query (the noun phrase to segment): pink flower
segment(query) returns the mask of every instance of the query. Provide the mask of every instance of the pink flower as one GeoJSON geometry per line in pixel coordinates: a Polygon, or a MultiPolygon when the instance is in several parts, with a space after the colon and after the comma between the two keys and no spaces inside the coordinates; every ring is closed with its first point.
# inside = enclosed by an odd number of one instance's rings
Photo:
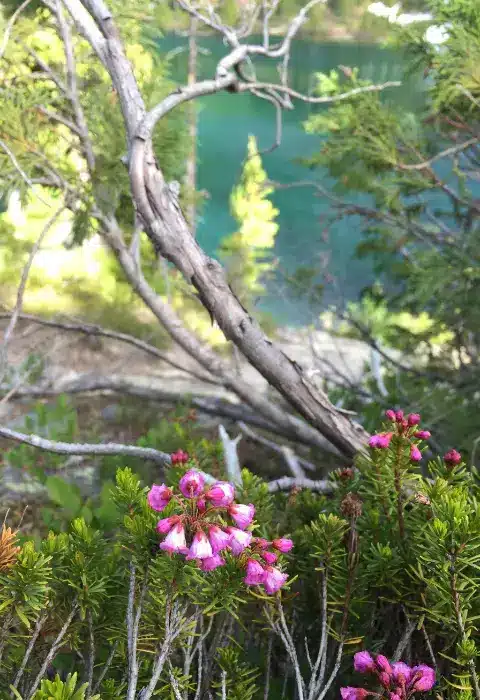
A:
{"type": "Polygon", "coordinates": [[[237,557],[246,547],[250,545],[252,538],[252,533],[233,527],[225,528],[230,535],[230,540],[229,544],[232,552],[237,557]]]}
{"type": "Polygon", "coordinates": [[[270,546],[271,542],[263,538],[255,538],[254,541],[255,544],[262,549],[265,549],[270,546]]]}
{"type": "Polygon", "coordinates": [[[458,465],[462,460],[461,454],[456,450],[452,449],[444,455],[444,461],[449,465],[458,465]]]}
{"type": "Polygon", "coordinates": [[[413,691],[425,692],[431,690],[435,683],[435,673],[434,669],[426,665],[423,664],[413,667],[411,681],[413,691]]]}
{"type": "Polygon", "coordinates": [[[357,652],[354,656],[354,668],[356,672],[362,673],[366,673],[371,672],[375,670],[375,663],[373,658],[368,651],[357,652]]]}
{"type": "Polygon", "coordinates": [[[407,684],[410,680],[412,673],[412,669],[408,665],[403,662],[396,662],[392,664],[393,676],[396,682],[402,685],[407,684]]]}
{"type": "Polygon", "coordinates": [[[184,527],[181,523],[177,523],[170,531],[164,541],[160,544],[160,548],[165,551],[172,553],[177,552],[185,553],[188,551],[186,544],[184,527]]]}
{"type": "Polygon", "coordinates": [[[389,409],[385,412],[385,416],[391,421],[395,421],[396,419],[396,414],[394,410],[390,409],[389,409]]]}
{"type": "Polygon", "coordinates": [[[278,557],[277,555],[272,552],[264,551],[259,555],[269,564],[273,564],[277,561],[278,557]]]}
{"type": "Polygon", "coordinates": [[[164,484],[160,485],[153,485],[150,490],[147,497],[148,502],[151,508],[157,512],[161,512],[167,506],[171,499],[173,495],[172,490],[164,484]]]}
{"type": "Polygon", "coordinates": [[[263,583],[265,579],[266,573],[264,569],[261,564],[257,561],[249,558],[247,562],[246,570],[247,574],[243,581],[247,585],[258,585],[263,583]]]}
{"type": "Polygon", "coordinates": [[[228,511],[235,523],[240,529],[244,529],[250,525],[253,519],[255,512],[255,508],[253,504],[245,505],[232,503],[229,507],[228,511]]]}
{"type": "Polygon", "coordinates": [[[419,439],[424,439],[426,440],[430,438],[432,436],[431,435],[430,431],[424,430],[419,430],[421,431],[416,431],[413,436],[419,439]]]}
{"type": "Polygon", "coordinates": [[[369,443],[368,443],[370,447],[375,448],[385,449],[389,447],[391,439],[393,434],[391,433],[382,433],[374,435],[370,438],[369,443]]]}
{"type": "Polygon", "coordinates": [[[210,501],[214,507],[228,507],[234,500],[235,493],[233,485],[227,482],[216,482],[205,494],[206,499],[210,501]]]}
{"type": "Polygon", "coordinates": [[[216,554],[227,547],[230,542],[231,536],[225,532],[219,527],[214,525],[209,528],[209,537],[213,553],[216,554]]]}
{"type": "Polygon", "coordinates": [[[213,555],[212,547],[209,540],[204,532],[201,530],[195,534],[186,559],[188,560],[197,559],[204,559],[212,557],[213,555]]]}
{"type": "Polygon", "coordinates": [[[386,673],[390,676],[392,675],[393,671],[391,666],[387,658],[383,655],[377,655],[376,660],[376,664],[378,669],[386,673]]]}
{"type": "Polygon", "coordinates": [[[390,700],[402,700],[402,696],[396,693],[390,692],[389,695],[390,700]]]}
{"type": "Polygon", "coordinates": [[[219,554],[214,554],[214,555],[201,560],[200,565],[200,569],[205,572],[213,570],[221,566],[226,565],[224,560],[219,554]]]}
{"type": "Polygon", "coordinates": [[[273,594],[277,592],[284,584],[288,578],[288,575],[283,573],[277,568],[268,565],[265,569],[265,576],[264,583],[265,589],[268,594],[273,594]]]}
{"type": "Polygon", "coordinates": [[[404,413],[402,410],[398,410],[397,412],[396,410],[395,417],[397,422],[402,422],[404,418],[404,413]]]}
{"type": "Polygon", "coordinates": [[[364,700],[367,696],[373,694],[368,691],[362,688],[350,687],[344,687],[340,689],[340,691],[342,700],[364,700]]]}
{"type": "Polygon", "coordinates": [[[412,427],[419,424],[421,419],[420,415],[416,413],[412,413],[407,416],[408,426],[412,427]]]}
{"type": "Polygon", "coordinates": [[[281,538],[273,540],[272,544],[274,548],[283,553],[288,553],[293,547],[293,540],[286,538],[281,538]]]}
{"type": "Polygon", "coordinates": [[[416,445],[411,445],[410,453],[410,457],[411,461],[416,462],[417,462],[421,461],[422,457],[421,451],[419,449],[416,445]]]}
{"type": "Polygon", "coordinates": [[[161,534],[167,534],[176,523],[180,520],[178,516],[173,516],[165,518],[158,521],[156,528],[157,532],[161,534]]]}
{"type": "Polygon", "coordinates": [[[188,470],[182,477],[179,482],[179,488],[183,495],[188,498],[193,498],[199,496],[203,489],[204,485],[204,477],[197,470],[188,470]]]}
{"type": "Polygon", "coordinates": [[[197,507],[200,513],[203,513],[207,510],[206,501],[204,497],[200,497],[197,501],[197,507]]]}

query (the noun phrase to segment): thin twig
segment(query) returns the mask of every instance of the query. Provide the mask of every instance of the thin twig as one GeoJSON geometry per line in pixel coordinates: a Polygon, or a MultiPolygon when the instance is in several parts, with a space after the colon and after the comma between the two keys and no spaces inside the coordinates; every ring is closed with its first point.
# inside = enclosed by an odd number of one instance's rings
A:
{"type": "Polygon", "coordinates": [[[93,687],[93,694],[97,693],[101,686],[101,684],[113,661],[119,642],[118,638],[113,644],[108,657],[106,661],[103,665],[101,672],[98,677],[93,687]]]}
{"type": "Polygon", "coordinates": [[[31,700],[39,685],[48,667],[56,655],[57,651],[59,649],[78,608],[78,604],[76,600],[67,619],[58,634],[51,646],[49,651],[32,685],[29,689],[25,696],[25,700],[31,700]]]}
{"type": "Polygon", "coordinates": [[[43,627],[48,617],[49,611],[45,610],[39,617],[36,623],[35,628],[31,637],[23,658],[22,662],[18,670],[12,685],[12,689],[17,689],[20,682],[33,649],[43,627]]]}
{"type": "Polygon", "coordinates": [[[8,22],[5,30],[3,36],[2,42],[0,46],[0,60],[2,59],[6,50],[11,32],[16,21],[19,16],[32,0],[25,0],[15,11],[10,18],[8,22]]]}

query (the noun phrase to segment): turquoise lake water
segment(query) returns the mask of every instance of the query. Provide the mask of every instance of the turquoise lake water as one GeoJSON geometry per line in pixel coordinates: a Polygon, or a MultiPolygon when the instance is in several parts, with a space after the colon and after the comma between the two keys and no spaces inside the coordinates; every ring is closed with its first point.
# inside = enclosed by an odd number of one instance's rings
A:
{"type": "MultiPolygon", "coordinates": [[[[209,254],[215,254],[222,237],[237,229],[229,211],[229,195],[238,179],[249,133],[255,135],[260,149],[268,148],[275,140],[275,113],[272,105],[253,96],[223,93],[201,99],[199,113],[198,188],[207,190],[210,196],[203,208],[197,231],[199,241],[209,254]]],[[[324,235],[325,217],[330,211],[330,202],[316,196],[310,187],[277,191],[272,198],[280,213],[278,219],[279,227],[274,254],[279,259],[282,270],[292,273],[298,266],[319,263],[328,256],[328,270],[334,281],[325,289],[324,306],[357,298],[360,291],[374,279],[368,262],[356,260],[353,254],[360,237],[359,222],[353,219],[330,226],[327,242],[324,235]]],[[[314,72],[327,72],[339,65],[358,66],[362,78],[378,82],[403,79],[402,58],[391,50],[363,44],[322,44],[298,40],[293,48],[290,66],[290,85],[297,90],[308,94],[314,84],[314,72]]],[[[316,178],[324,184],[331,184],[320,171],[312,172],[294,160],[311,154],[319,147],[319,137],[306,134],[302,125],[314,107],[296,101],[294,111],[284,112],[282,145],[262,158],[270,179],[283,183],[316,178]]],[[[310,320],[308,305],[286,298],[282,274],[270,283],[268,296],[260,305],[274,314],[278,322],[296,325],[310,320]]],[[[422,102],[423,82],[418,78],[411,78],[399,88],[389,89],[389,98],[410,109],[418,108],[422,102]]],[[[211,53],[199,57],[200,77],[213,77],[217,60],[224,54],[224,47],[217,38],[207,38],[198,43],[211,53]]],[[[180,82],[185,81],[187,53],[182,51],[172,59],[173,77],[180,82]]],[[[259,69],[259,80],[276,80],[276,68],[266,61],[259,69]]],[[[184,41],[175,37],[164,37],[160,42],[160,51],[168,51],[184,41]]]]}

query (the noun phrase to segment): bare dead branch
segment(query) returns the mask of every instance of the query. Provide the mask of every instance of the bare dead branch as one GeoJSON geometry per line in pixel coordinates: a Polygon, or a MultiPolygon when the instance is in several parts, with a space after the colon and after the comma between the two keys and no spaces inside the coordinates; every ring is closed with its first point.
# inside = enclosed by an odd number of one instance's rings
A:
{"type": "Polygon", "coordinates": [[[85,443],[69,443],[49,440],[34,434],[25,434],[11,429],[4,426],[0,426],[0,437],[26,444],[39,449],[57,454],[74,455],[90,455],[95,456],[122,455],[144,459],[152,461],[163,466],[171,464],[170,455],[151,448],[146,448],[114,443],[93,444],[85,443]]]}
{"type": "Polygon", "coordinates": [[[336,487],[334,483],[328,480],[313,480],[306,478],[298,478],[285,476],[269,482],[267,487],[272,494],[278,491],[286,491],[295,488],[305,488],[328,495],[334,493],[336,487]]]}
{"type": "Polygon", "coordinates": [[[226,469],[228,480],[237,485],[242,486],[242,481],[241,470],[237,450],[237,446],[242,437],[241,433],[235,438],[231,439],[223,425],[220,425],[218,429],[223,448],[226,469]]]}
{"type": "MultiPolygon", "coordinates": [[[[238,87],[239,92],[267,90],[272,90],[285,93],[291,97],[310,104],[328,104],[349,99],[360,94],[374,92],[379,92],[391,87],[399,87],[402,83],[398,81],[388,81],[382,84],[376,84],[355,88],[336,95],[314,97],[306,95],[295,90],[286,85],[271,83],[254,82],[245,84],[241,83],[238,87]]],[[[471,141],[476,141],[476,139],[471,139],[471,141]]]]}
{"type": "MultiPolygon", "coordinates": [[[[211,384],[221,384],[219,380],[211,376],[183,366],[175,361],[171,357],[154,346],[140,339],[125,333],[119,332],[104,328],[95,324],[79,323],[74,323],[45,319],[41,317],[29,314],[23,314],[19,313],[18,318],[22,320],[27,320],[33,323],[72,332],[76,332],[91,336],[104,337],[120,341],[124,343],[129,344],[142,350],[146,353],[162,361],[179,370],[211,384]]],[[[0,318],[7,318],[11,317],[11,313],[0,312],[0,318]]]]}

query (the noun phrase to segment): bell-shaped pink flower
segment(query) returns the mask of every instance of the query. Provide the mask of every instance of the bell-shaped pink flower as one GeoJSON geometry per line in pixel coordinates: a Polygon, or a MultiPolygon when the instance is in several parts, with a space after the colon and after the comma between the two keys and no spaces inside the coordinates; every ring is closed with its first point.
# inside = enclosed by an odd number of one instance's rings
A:
{"type": "Polygon", "coordinates": [[[421,461],[422,457],[422,453],[416,445],[411,445],[410,453],[410,457],[411,461],[416,462],[417,462],[421,461]]]}
{"type": "Polygon", "coordinates": [[[375,669],[375,663],[373,658],[368,651],[357,652],[354,656],[354,670],[360,673],[364,673],[373,672],[375,669]]]}
{"type": "Polygon", "coordinates": [[[417,666],[413,667],[412,671],[411,682],[412,686],[411,690],[421,692],[427,692],[435,685],[435,673],[434,669],[426,665],[422,664],[417,666]]]}
{"type": "Polygon", "coordinates": [[[293,547],[293,540],[286,538],[280,538],[273,540],[272,545],[274,548],[283,553],[289,553],[293,547]]]}
{"type": "Polygon", "coordinates": [[[426,430],[415,431],[414,436],[415,438],[427,440],[431,437],[431,432],[427,430],[426,430]]]}
{"type": "Polygon", "coordinates": [[[402,410],[398,410],[395,414],[396,420],[398,422],[402,422],[404,418],[404,413],[402,410]]]}
{"type": "Polygon", "coordinates": [[[386,433],[376,434],[371,437],[368,443],[370,447],[374,448],[385,449],[389,447],[393,433],[389,432],[391,433],[386,433]]]}
{"type": "Polygon", "coordinates": [[[212,547],[209,540],[204,532],[201,530],[196,532],[193,538],[193,540],[186,558],[187,560],[198,559],[205,559],[213,556],[212,547]]]}
{"type": "Polygon", "coordinates": [[[378,674],[378,677],[381,684],[385,689],[389,689],[390,687],[391,681],[391,677],[387,672],[383,671],[378,674]]]}
{"type": "Polygon", "coordinates": [[[421,419],[420,415],[416,413],[412,413],[407,416],[407,421],[409,426],[412,427],[419,424],[421,419]]]}
{"type": "Polygon", "coordinates": [[[161,512],[167,506],[171,499],[173,495],[172,490],[164,484],[160,485],[153,485],[148,493],[147,500],[151,508],[157,512],[161,512]]]}
{"type": "Polygon", "coordinates": [[[268,594],[273,594],[277,592],[284,584],[288,578],[288,575],[281,572],[278,568],[271,566],[267,566],[265,569],[265,576],[264,583],[265,589],[268,594]]]}
{"type": "Polygon", "coordinates": [[[392,662],[393,677],[398,684],[403,685],[408,684],[411,678],[412,672],[412,668],[403,662],[392,662]]]}
{"type": "Polygon", "coordinates": [[[180,521],[179,516],[172,516],[170,517],[164,518],[158,521],[156,528],[157,532],[161,534],[167,534],[171,530],[174,525],[180,521]]]}
{"type": "Polygon", "coordinates": [[[232,552],[235,556],[240,555],[246,547],[250,545],[252,538],[252,533],[233,527],[229,527],[225,529],[230,535],[230,540],[229,545],[232,552]]]}
{"type": "Polygon", "coordinates": [[[233,485],[228,482],[217,482],[209,488],[205,495],[206,499],[210,501],[214,507],[228,507],[234,500],[235,493],[233,485]]]}
{"type": "Polygon", "coordinates": [[[396,414],[394,410],[393,409],[389,409],[385,411],[385,415],[387,419],[391,421],[395,421],[396,419],[396,414]]]}
{"type": "Polygon", "coordinates": [[[164,541],[160,544],[160,548],[165,551],[172,553],[176,552],[185,553],[188,551],[185,538],[185,533],[183,525],[179,522],[171,529],[164,541]]]}
{"type": "Polygon", "coordinates": [[[444,461],[448,464],[453,466],[461,463],[462,459],[461,455],[457,450],[453,449],[452,449],[444,455],[444,461]]]}
{"type": "Polygon", "coordinates": [[[362,688],[350,687],[344,687],[340,689],[340,691],[342,700],[363,700],[367,697],[372,694],[368,691],[362,688]]]}
{"type": "Polygon", "coordinates": [[[213,570],[221,566],[226,565],[224,560],[219,554],[215,554],[212,556],[201,560],[200,565],[200,569],[205,572],[213,570]]]}
{"type": "Polygon", "coordinates": [[[260,555],[269,565],[273,564],[277,561],[278,557],[277,555],[272,552],[267,551],[263,551],[260,555]]]}
{"type": "Polygon", "coordinates": [[[266,574],[265,570],[259,562],[253,559],[248,559],[246,569],[247,574],[243,581],[247,585],[259,585],[263,583],[265,579],[266,574]]]}
{"type": "Polygon", "coordinates": [[[402,694],[399,694],[394,692],[390,692],[389,695],[389,700],[402,700],[402,694]]]}
{"type": "Polygon", "coordinates": [[[195,470],[188,470],[182,477],[179,482],[179,488],[182,494],[187,498],[194,498],[200,495],[204,487],[204,478],[201,473],[195,470]]]}
{"type": "Polygon", "coordinates": [[[219,527],[214,525],[209,528],[209,538],[213,553],[216,554],[227,547],[230,543],[231,535],[227,533],[219,527]]]}
{"type": "Polygon", "coordinates": [[[392,668],[387,658],[383,655],[377,655],[376,658],[376,665],[379,670],[384,672],[388,674],[390,676],[392,676],[393,672],[392,668]]]}
{"type": "Polygon", "coordinates": [[[255,512],[255,508],[253,504],[248,504],[248,505],[232,503],[229,507],[228,511],[230,515],[234,521],[237,527],[241,529],[245,529],[250,525],[253,519],[255,512]]]}

